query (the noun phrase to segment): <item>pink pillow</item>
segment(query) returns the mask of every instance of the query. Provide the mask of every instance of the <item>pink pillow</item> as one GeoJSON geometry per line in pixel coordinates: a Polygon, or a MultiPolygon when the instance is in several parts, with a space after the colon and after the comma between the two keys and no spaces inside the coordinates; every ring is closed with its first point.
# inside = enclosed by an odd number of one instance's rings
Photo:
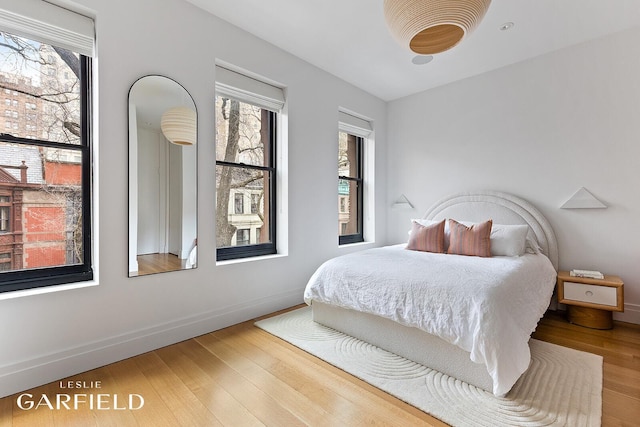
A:
{"type": "Polygon", "coordinates": [[[449,228],[450,232],[448,252],[450,254],[466,255],[484,257],[491,257],[491,252],[490,239],[492,224],[492,219],[482,223],[474,224],[468,227],[452,219],[449,219],[449,228]]]}
{"type": "Polygon", "coordinates": [[[406,249],[419,251],[441,253],[445,253],[444,240],[444,236],[445,220],[428,226],[425,226],[413,221],[412,228],[406,249]]]}

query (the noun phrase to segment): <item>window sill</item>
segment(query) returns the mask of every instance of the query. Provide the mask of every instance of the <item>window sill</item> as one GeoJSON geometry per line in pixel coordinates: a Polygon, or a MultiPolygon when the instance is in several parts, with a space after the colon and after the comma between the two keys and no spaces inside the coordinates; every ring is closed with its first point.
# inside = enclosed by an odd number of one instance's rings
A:
{"type": "Polygon", "coordinates": [[[216,262],[216,266],[223,266],[227,265],[238,264],[248,262],[253,262],[267,260],[283,258],[288,256],[285,254],[271,254],[269,255],[265,255],[250,257],[240,258],[228,260],[218,261],[216,262]]]}
{"type": "Polygon", "coordinates": [[[100,283],[95,279],[89,281],[47,286],[36,288],[4,292],[0,293],[0,301],[18,298],[63,291],[96,286],[100,283]]]}
{"type": "Polygon", "coordinates": [[[361,246],[372,246],[376,243],[372,241],[364,241],[362,242],[356,242],[352,243],[340,244],[339,243],[338,248],[351,248],[361,246]]]}

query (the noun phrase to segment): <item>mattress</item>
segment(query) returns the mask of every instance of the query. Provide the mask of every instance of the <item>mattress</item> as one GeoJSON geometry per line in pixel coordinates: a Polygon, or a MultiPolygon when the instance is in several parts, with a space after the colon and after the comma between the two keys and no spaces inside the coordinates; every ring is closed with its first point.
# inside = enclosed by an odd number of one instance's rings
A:
{"type": "Polygon", "coordinates": [[[556,272],[548,258],[541,254],[527,254],[517,257],[499,257],[483,258],[404,250],[404,244],[359,252],[332,259],[321,265],[311,278],[305,290],[305,302],[311,305],[315,301],[382,317],[406,326],[418,328],[468,352],[471,361],[484,365],[493,381],[493,394],[504,395],[528,367],[530,360],[528,339],[548,306],[555,284],[556,272]]]}

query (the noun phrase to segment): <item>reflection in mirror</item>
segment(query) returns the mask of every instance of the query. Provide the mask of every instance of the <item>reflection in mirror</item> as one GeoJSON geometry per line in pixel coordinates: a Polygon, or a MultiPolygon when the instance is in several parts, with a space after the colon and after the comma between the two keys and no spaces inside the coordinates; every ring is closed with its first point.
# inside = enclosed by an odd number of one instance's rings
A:
{"type": "Polygon", "coordinates": [[[197,259],[197,147],[196,143],[197,123],[195,104],[189,93],[178,83],[166,77],[153,75],[142,77],[133,84],[129,93],[129,250],[128,263],[129,277],[184,269],[195,268],[197,259]]]}

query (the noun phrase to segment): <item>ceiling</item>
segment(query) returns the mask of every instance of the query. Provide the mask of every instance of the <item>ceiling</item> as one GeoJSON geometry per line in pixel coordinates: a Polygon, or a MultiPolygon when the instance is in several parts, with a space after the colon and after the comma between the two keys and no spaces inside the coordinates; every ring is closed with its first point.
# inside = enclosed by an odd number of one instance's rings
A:
{"type": "Polygon", "coordinates": [[[412,58],[416,55],[397,44],[388,31],[384,19],[381,0],[186,0],[191,3],[384,100],[392,100],[528,59],[546,53],[640,25],[640,0],[494,0],[480,25],[471,35],[455,48],[435,56],[432,62],[424,65],[413,65],[412,58]],[[514,26],[509,31],[501,31],[500,27],[507,22],[514,22],[514,26]]]}

